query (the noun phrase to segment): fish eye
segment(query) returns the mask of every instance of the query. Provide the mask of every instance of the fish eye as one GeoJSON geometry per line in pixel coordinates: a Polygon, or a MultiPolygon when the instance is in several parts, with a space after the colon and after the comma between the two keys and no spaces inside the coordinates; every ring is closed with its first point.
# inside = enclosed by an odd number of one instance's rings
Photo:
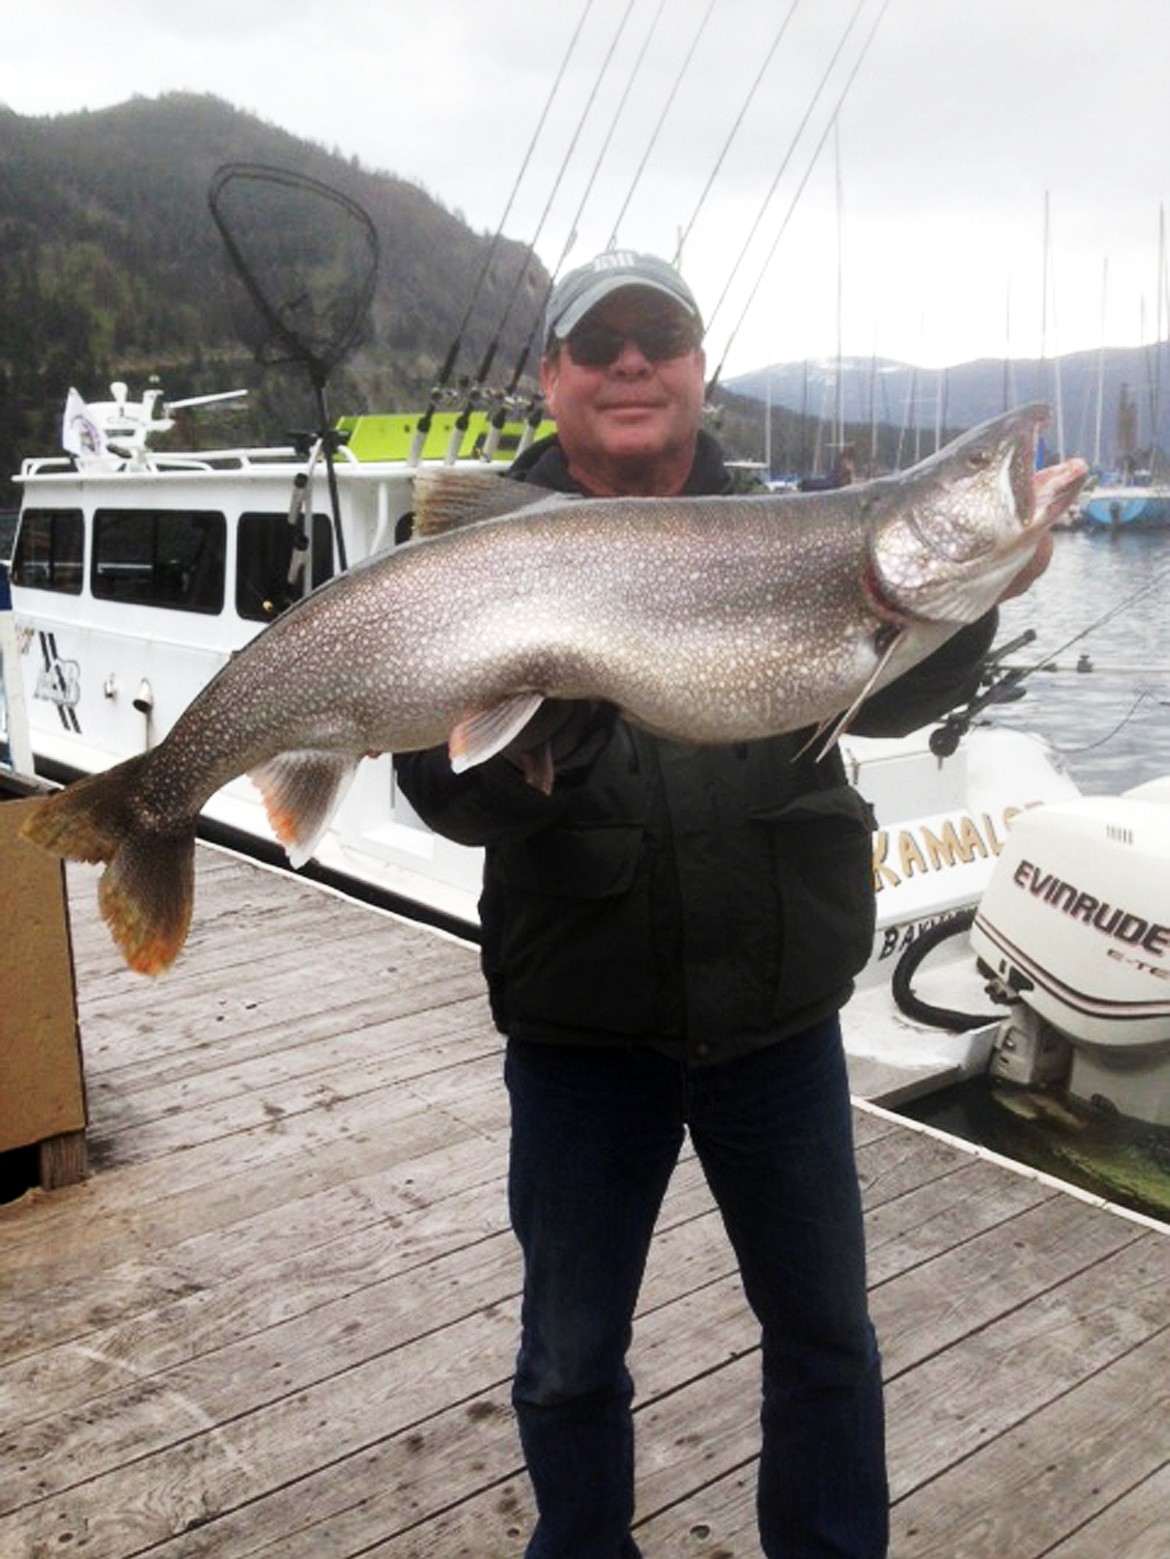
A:
{"type": "Polygon", "coordinates": [[[986,469],[990,463],[990,456],[986,450],[973,450],[967,454],[967,465],[974,470],[986,469]]]}

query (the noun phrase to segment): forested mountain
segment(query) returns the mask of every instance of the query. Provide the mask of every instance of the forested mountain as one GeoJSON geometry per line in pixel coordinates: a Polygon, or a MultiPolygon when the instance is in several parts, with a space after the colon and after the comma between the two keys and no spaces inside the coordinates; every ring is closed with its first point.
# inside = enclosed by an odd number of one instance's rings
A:
{"type": "MultiPolygon", "coordinates": [[[[0,106],[0,473],[7,478],[24,455],[55,452],[64,397],[73,384],[89,399],[107,399],[109,381],[123,378],[137,394],[155,374],[169,398],[249,386],[248,410],[226,423],[200,413],[204,438],[254,442],[312,422],[307,378],[299,369],[260,369],[241,337],[240,298],[206,199],[216,168],[235,161],[270,165],[321,180],[362,205],[378,231],[382,258],[368,337],[330,383],[332,409],[408,409],[420,405],[456,333],[490,248],[490,237],[476,234],[419,186],[363,167],[207,96],[178,95],[135,100],[112,109],[46,118],[22,117],[0,106]]],[[[473,373],[495,329],[509,315],[496,369],[497,380],[511,372],[545,296],[547,277],[537,261],[516,287],[526,259],[522,247],[507,240],[498,246],[464,342],[458,368],[473,373]]],[[[15,501],[10,486],[0,496],[0,508],[15,501]]]]}
{"type": "MultiPolygon", "coordinates": [[[[490,381],[496,388],[511,375],[544,302],[549,277],[519,244],[476,233],[421,187],[309,143],[209,96],[174,94],[155,100],[137,98],[116,108],[45,118],[22,117],[0,106],[0,510],[16,505],[18,493],[8,480],[24,456],[57,452],[62,408],[71,384],[89,399],[107,399],[110,381],[124,379],[136,397],[155,377],[169,399],[248,387],[243,409],[202,410],[182,430],[183,443],[258,443],[315,423],[308,379],[302,369],[261,367],[248,346],[258,318],[235,279],[207,203],[214,172],[228,162],[264,164],[322,181],[365,208],[378,233],[382,259],[366,339],[330,380],[330,410],[420,410],[460,325],[486,262],[491,261],[464,337],[456,374],[475,374],[491,338],[506,318],[490,381]]],[[[1051,365],[1013,365],[1009,384],[1002,364],[972,364],[935,376],[903,364],[852,362],[842,371],[845,437],[857,451],[859,474],[872,468],[870,419],[880,423],[876,465],[885,468],[927,452],[938,432],[962,428],[1015,402],[1052,397],[1051,365]]],[[[837,364],[786,364],[746,375],[719,391],[719,430],[730,455],[759,462],[765,453],[762,399],[770,376],[772,470],[825,473],[832,465],[837,364]]],[[[1138,449],[1149,442],[1147,404],[1164,406],[1159,357],[1107,354],[1104,411],[1106,452],[1122,383],[1127,383],[1138,449]]],[[[1097,358],[1067,362],[1064,402],[1068,444],[1091,455],[1097,358]]],[[[298,217],[277,236],[292,254],[312,248],[316,237],[298,217]]],[[[1166,447],[1166,429],[1158,419],[1156,438],[1166,447]]]]}

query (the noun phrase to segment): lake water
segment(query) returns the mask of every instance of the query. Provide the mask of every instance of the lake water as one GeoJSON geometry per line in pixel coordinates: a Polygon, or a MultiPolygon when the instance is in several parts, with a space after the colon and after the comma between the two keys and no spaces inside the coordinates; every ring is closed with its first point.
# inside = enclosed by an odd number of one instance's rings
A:
{"type": "Polygon", "coordinates": [[[1052,564],[1031,591],[1001,608],[1000,644],[1029,628],[1036,630],[1036,641],[1009,657],[1013,665],[1032,665],[1057,651],[1056,670],[1037,672],[1025,680],[1026,696],[1015,703],[992,706],[994,721],[1042,734],[1057,748],[1080,787],[1088,794],[1111,793],[1170,772],[1170,535],[1170,531],[1111,535],[1085,531],[1057,532],[1052,564]],[[1160,582],[1132,606],[1123,604],[1160,577],[1160,582]],[[1081,673],[1071,668],[1086,654],[1094,669],[1081,673]]]}
{"type": "MultiPolygon", "coordinates": [[[[1170,773],[1170,530],[1163,533],[1109,535],[1085,531],[1057,532],[1053,563],[1029,593],[1001,608],[1000,644],[1031,627],[1037,640],[1010,657],[1011,664],[1032,665],[1057,651],[1057,671],[1039,671],[1025,680],[1026,696],[1015,703],[991,706],[993,720],[1044,735],[1061,754],[1074,779],[1087,794],[1107,794],[1170,773]],[[1073,669],[1084,654],[1094,669],[1082,673],[1073,669]]],[[[1170,1130],[1085,1117],[1073,1123],[1040,1092],[1013,1091],[981,1077],[914,1102],[902,1112],[1116,1202],[1170,1223],[1170,1130]]]]}

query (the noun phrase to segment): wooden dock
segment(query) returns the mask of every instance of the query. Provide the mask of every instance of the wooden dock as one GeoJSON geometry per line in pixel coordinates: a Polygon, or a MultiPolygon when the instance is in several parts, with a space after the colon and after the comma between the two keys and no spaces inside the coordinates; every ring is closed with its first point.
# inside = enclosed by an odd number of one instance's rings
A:
{"type": "MultiPolygon", "coordinates": [[[[123,972],[94,908],[92,871],[70,869],[77,973],[90,1102],[90,1180],[0,1206],[0,1555],[6,1558],[268,1559],[490,1559],[521,1554],[531,1512],[507,1402],[519,1271],[505,1211],[506,1102],[473,949],[201,847],[195,932],[179,965],[155,983],[123,972]]],[[[1165,1233],[859,1104],[855,1125],[869,1220],[872,1300],[887,1372],[894,1559],[1165,1559],[1170,1552],[1170,1242],[1165,1233]]],[[[758,1357],[731,1255],[693,1159],[684,1160],[670,1190],[644,1290],[633,1354],[640,1432],[638,1536],[648,1559],[743,1559],[759,1555],[752,1515],[758,1357]]]]}

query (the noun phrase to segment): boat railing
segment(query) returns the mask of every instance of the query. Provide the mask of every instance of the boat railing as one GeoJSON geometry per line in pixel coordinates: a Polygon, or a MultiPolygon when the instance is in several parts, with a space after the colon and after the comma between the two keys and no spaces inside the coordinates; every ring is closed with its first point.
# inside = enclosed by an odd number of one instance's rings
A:
{"type": "MultiPolygon", "coordinates": [[[[22,462],[18,481],[42,476],[74,474],[92,476],[176,472],[223,472],[265,469],[284,466],[305,467],[305,456],[291,446],[268,447],[213,450],[189,453],[173,453],[148,450],[133,456],[110,456],[89,461],[80,461],[69,455],[27,457],[22,462]]],[[[342,446],[335,455],[339,464],[360,468],[361,462],[342,446]]]]}

